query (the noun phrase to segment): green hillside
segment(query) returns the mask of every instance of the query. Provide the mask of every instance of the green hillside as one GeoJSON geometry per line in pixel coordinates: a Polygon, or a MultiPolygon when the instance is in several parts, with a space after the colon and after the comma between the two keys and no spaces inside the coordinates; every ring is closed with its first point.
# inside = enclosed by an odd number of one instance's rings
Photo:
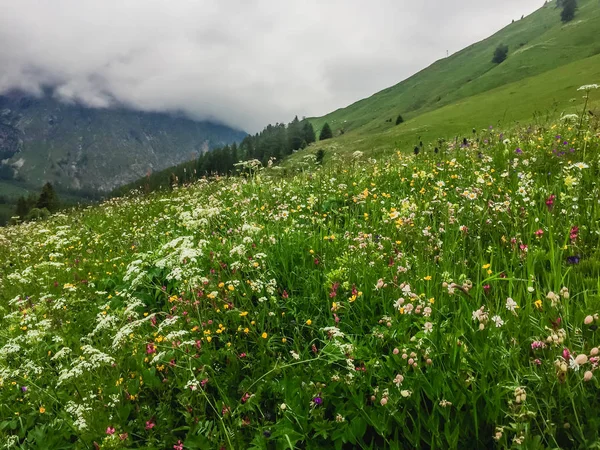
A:
{"type": "MultiPolygon", "coordinates": [[[[419,115],[398,126],[389,125],[384,129],[375,131],[370,129],[368,125],[330,140],[322,141],[311,147],[314,151],[320,149],[341,154],[351,153],[355,151],[369,151],[372,157],[395,149],[410,149],[420,141],[433,145],[438,138],[448,139],[470,135],[473,128],[479,133],[490,126],[499,127],[512,127],[518,122],[525,123],[542,124],[567,113],[582,113],[581,92],[577,92],[577,87],[600,80],[600,54],[592,57],[571,63],[550,71],[493,89],[487,92],[472,96],[443,107],[419,115]]],[[[587,106],[588,110],[597,110],[600,101],[593,96],[587,106]]],[[[289,159],[288,164],[292,164],[304,156],[301,152],[289,159]]]]}
{"type": "MultiPolygon", "coordinates": [[[[434,64],[400,83],[344,108],[339,109],[323,117],[310,119],[318,131],[326,121],[338,133],[342,129],[346,132],[354,130],[369,134],[388,130],[393,127],[397,114],[402,114],[405,120],[410,119],[481,93],[543,73],[574,62],[588,58],[600,53],[600,42],[597,31],[600,27],[600,9],[597,0],[581,0],[575,20],[563,25],[560,19],[560,9],[556,8],[556,1],[550,2],[531,15],[508,26],[492,36],[434,64]],[[509,45],[508,58],[500,64],[491,63],[495,48],[501,44],[509,45]],[[392,118],[391,123],[385,121],[392,118]]],[[[537,91],[543,91],[540,100],[554,97],[555,87],[553,83],[537,91]]],[[[491,109],[485,113],[491,121],[502,117],[497,109],[491,109]]],[[[588,64],[597,64],[597,60],[589,60],[588,64]]]]}
{"type": "Polygon", "coordinates": [[[446,147],[442,153],[390,154],[376,161],[366,155],[323,165],[312,162],[301,172],[284,177],[278,169],[259,169],[248,176],[211,178],[170,191],[114,199],[96,206],[0,229],[0,441],[8,449],[227,449],[537,449],[600,449],[600,186],[600,127],[587,117],[580,126],[562,121],[553,126],[487,131],[485,141],[468,140],[468,148],[446,147]]]}

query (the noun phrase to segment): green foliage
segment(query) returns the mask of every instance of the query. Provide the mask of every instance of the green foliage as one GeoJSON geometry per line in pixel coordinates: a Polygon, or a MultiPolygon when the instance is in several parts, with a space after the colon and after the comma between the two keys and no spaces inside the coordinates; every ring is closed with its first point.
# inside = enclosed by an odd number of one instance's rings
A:
{"type": "Polygon", "coordinates": [[[254,136],[250,135],[246,136],[239,145],[235,143],[218,148],[204,153],[195,159],[167,169],[149,174],[144,178],[121,187],[113,191],[113,195],[124,195],[134,189],[139,189],[145,193],[157,190],[170,188],[175,184],[193,182],[202,177],[216,174],[225,175],[230,175],[243,172],[245,166],[242,162],[256,161],[264,166],[280,161],[287,156],[315,141],[315,134],[312,125],[305,118],[301,121],[296,117],[288,126],[278,123],[274,125],[270,124],[254,136]]]}
{"type": "Polygon", "coordinates": [[[35,207],[30,210],[25,218],[25,220],[44,220],[48,218],[50,214],[50,211],[45,207],[41,208],[35,207]]]}
{"type": "Polygon", "coordinates": [[[321,141],[332,138],[333,134],[331,129],[328,123],[326,121],[323,126],[320,133],[319,138],[320,142],[321,141]]]}
{"type": "Polygon", "coordinates": [[[323,149],[319,149],[316,153],[316,163],[318,164],[322,164],[325,155],[325,151],[323,149]]]}
{"type": "Polygon", "coordinates": [[[51,183],[47,182],[42,188],[42,190],[35,206],[40,209],[45,209],[51,212],[56,212],[59,207],[59,200],[57,195],[51,183]]]}
{"type": "Polygon", "coordinates": [[[263,168],[244,173],[244,177],[216,177],[177,189],[111,200],[102,205],[0,230],[0,443],[24,448],[127,448],[372,448],[595,448],[600,440],[598,383],[600,238],[600,135],[588,117],[505,130],[481,129],[466,141],[440,141],[441,152],[398,152],[374,159],[370,155],[332,156],[322,165],[309,158],[299,171],[263,168]]]}
{"type": "Polygon", "coordinates": [[[315,132],[312,125],[309,121],[305,120],[304,121],[303,129],[304,133],[304,141],[308,144],[312,144],[310,143],[316,142],[316,137],[315,132]]]}
{"type": "Polygon", "coordinates": [[[561,21],[564,23],[568,22],[574,19],[577,8],[577,0],[562,0],[562,2],[561,21]]]}
{"type": "Polygon", "coordinates": [[[493,63],[498,64],[502,63],[507,57],[508,53],[508,46],[503,44],[501,44],[495,49],[494,54],[492,60],[493,63]]]}

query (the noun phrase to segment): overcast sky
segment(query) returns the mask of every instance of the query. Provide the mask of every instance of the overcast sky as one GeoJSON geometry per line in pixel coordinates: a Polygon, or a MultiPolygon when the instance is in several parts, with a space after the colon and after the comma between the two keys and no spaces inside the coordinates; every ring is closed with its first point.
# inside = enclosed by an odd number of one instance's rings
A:
{"type": "Polygon", "coordinates": [[[172,110],[182,111],[197,119],[211,119],[251,132],[258,131],[268,123],[289,121],[295,116],[317,116],[344,106],[394,84],[441,58],[490,35],[524,14],[529,14],[544,4],[541,0],[169,0],[0,0],[0,93],[16,88],[38,93],[41,85],[55,86],[57,96],[66,101],[78,101],[96,107],[107,107],[118,102],[137,109],[161,111],[172,110]]]}

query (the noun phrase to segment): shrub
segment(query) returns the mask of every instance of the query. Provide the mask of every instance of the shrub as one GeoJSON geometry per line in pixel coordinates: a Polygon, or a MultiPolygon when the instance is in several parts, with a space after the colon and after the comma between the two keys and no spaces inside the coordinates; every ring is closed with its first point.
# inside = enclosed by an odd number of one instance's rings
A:
{"type": "Polygon", "coordinates": [[[577,4],[576,0],[563,0],[562,3],[563,9],[561,12],[561,20],[565,23],[573,20],[575,16],[575,12],[577,8],[577,4]]]}
{"type": "Polygon", "coordinates": [[[502,63],[507,57],[508,53],[508,46],[503,44],[500,44],[495,50],[492,62],[498,64],[502,63]]]}

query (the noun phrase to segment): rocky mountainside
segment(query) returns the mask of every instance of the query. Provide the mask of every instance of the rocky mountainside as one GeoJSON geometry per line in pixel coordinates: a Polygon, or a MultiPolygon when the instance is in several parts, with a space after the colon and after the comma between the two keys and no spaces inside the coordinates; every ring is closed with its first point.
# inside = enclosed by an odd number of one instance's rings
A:
{"type": "Polygon", "coordinates": [[[224,126],[208,122],[200,122],[169,114],[141,112],[124,109],[95,109],[73,104],[62,103],[49,96],[35,98],[19,93],[10,93],[0,97],[0,185],[7,186],[11,184],[26,185],[34,189],[49,181],[64,189],[79,191],[108,191],[118,186],[144,176],[149,172],[166,168],[196,157],[201,153],[243,139],[247,133],[224,126]]]}

